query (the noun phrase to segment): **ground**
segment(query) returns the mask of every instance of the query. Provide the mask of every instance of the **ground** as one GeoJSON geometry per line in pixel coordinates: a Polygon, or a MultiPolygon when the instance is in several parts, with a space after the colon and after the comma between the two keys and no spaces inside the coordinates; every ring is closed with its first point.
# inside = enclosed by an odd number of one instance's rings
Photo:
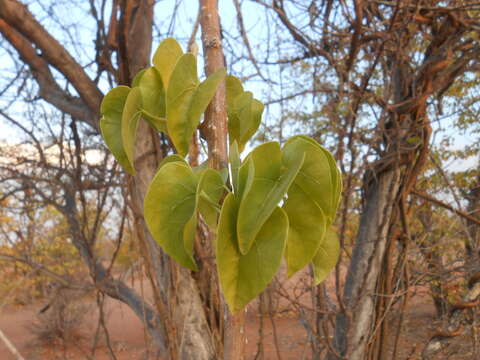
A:
{"type": "MultiPolygon", "coordinates": [[[[26,306],[4,306],[0,311],[0,328],[15,345],[26,360],[87,359],[114,359],[109,355],[105,340],[101,341],[92,357],[91,350],[91,339],[96,327],[88,328],[84,326],[80,331],[84,338],[67,347],[60,345],[40,346],[28,326],[37,319],[37,313],[46,303],[40,302],[26,306]]],[[[149,358],[146,348],[146,337],[141,323],[129,308],[114,300],[108,299],[105,305],[107,326],[109,330],[111,346],[117,360],[144,360],[149,358]]],[[[436,319],[433,305],[425,289],[415,289],[410,300],[409,311],[405,317],[404,330],[399,345],[400,350],[398,359],[420,359],[420,354],[426,342],[433,332],[442,325],[440,320],[436,319]]],[[[286,309],[275,318],[277,339],[281,360],[293,360],[310,359],[310,347],[307,333],[295,313],[286,309]]],[[[254,360],[258,347],[258,327],[260,322],[255,303],[250,309],[247,316],[247,360],[254,360]]],[[[442,355],[437,359],[479,359],[480,357],[473,354],[472,342],[468,333],[465,338],[458,338],[450,350],[450,356],[442,355]]],[[[278,359],[270,318],[266,316],[263,320],[265,338],[264,359],[278,359]]],[[[0,360],[15,360],[3,343],[0,342],[0,360]]],[[[92,321],[85,322],[96,324],[94,311],[89,314],[92,321]]],[[[391,321],[395,320],[396,313],[392,313],[391,321]]],[[[95,301],[87,298],[84,302],[95,301]]]]}

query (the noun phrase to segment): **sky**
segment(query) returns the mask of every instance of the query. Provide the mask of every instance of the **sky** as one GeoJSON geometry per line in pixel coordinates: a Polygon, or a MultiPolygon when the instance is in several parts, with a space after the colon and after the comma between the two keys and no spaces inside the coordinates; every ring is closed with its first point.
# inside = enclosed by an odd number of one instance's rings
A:
{"type": "MultiPolygon", "coordinates": [[[[26,2],[30,9],[55,37],[71,51],[81,64],[89,64],[92,60],[92,40],[95,36],[93,18],[84,16],[88,9],[88,2],[80,0],[62,0],[58,1],[44,0],[31,0],[26,2]],[[61,19],[62,27],[57,23],[61,19]]],[[[160,0],[156,2],[155,13],[156,23],[162,38],[155,37],[152,52],[160,42],[165,36],[174,36],[185,48],[198,12],[198,0],[160,0]],[[170,16],[174,12],[178,13],[176,17],[170,16]]],[[[267,46],[265,42],[271,29],[263,23],[263,9],[259,6],[250,1],[241,1],[244,15],[244,21],[250,41],[254,49],[258,53],[267,46]]],[[[222,27],[229,33],[237,33],[236,11],[232,0],[219,0],[222,27]]],[[[454,138],[452,148],[461,148],[466,144],[475,140],[471,134],[460,132],[451,125],[447,119],[441,123],[443,128],[442,133],[452,134],[454,138]]],[[[268,99],[276,90],[257,78],[246,82],[245,88],[252,91],[256,97],[262,100],[268,99]]],[[[8,112],[15,116],[22,116],[25,110],[25,103],[15,102],[13,106],[8,106],[17,96],[15,91],[0,97],[0,110],[8,107],[8,112]]],[[[9,69],[0,73],[0,83],[10,81],[14,73],[14,65],[9,54],[4,51],[0,51],[0,62],[2,70],[9,69]]],[[[15,142],[19,141],[18,133],[4,120],[0,118],[0,141],[15,142]]],[[[247,61],[231,64],[233,74],[246,76],[255,72],[252,65],[247,61]]],[[[270,106],[264,120],[267,124],[280,116],[280,106],[270,106]]],[[[455,167],[471,166],[471,162],[469,160],[452,164],[455,167]]],[[[204,74],[201,53],[199,59],[199,74],[204,74]]],[[[107,82],[99,84],[103,92],[109,91],[107,82]]],[[[437,135],[434,139],[436,145],[440,143],[442,137],[437,135]]],[[[305,100],[295,106],[308,107],[305,100]]],[[[278,72],[265,75],[270,78],[278,76],[278,72]]],[[[225,39],[225,46],[232,44],[231,39],[225,39]]],[[[197,42],[200,46],[200,29],[197,34],[197,42]]],[[[105,17],[108,18],[109,5],[105,11],[105,17]]],[[[439,129],[439,124],[433,123],[434,128],[439,129]]],[[[266,66],[264,71],[268,72],[270,68],[266,66]]],[[[289,50],[282,48],[282,53],[289,50]]],[[[276,97],[283,95],[275,93],[276,97]]],[[[87,67],[87,71],[94,69],[87,67]]],[[[246,52],[242,47],[240,51],[246,52]]]]}

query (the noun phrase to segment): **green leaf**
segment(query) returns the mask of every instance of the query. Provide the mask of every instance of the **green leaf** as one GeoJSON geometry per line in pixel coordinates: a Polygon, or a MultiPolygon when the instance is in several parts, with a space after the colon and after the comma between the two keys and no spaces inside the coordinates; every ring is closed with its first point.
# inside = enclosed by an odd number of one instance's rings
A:
{"type": "MultiPolygon", "coordinates": [[[[332,154],[325,148],[312,138],[304,135],[298,135],[292,138],[288,141],[293,141],[296,139],[302,139],[307,141],[322,150],[322,151],[327,158],[330,166],[330,172],[333,184],[334,184],[334,199],[332,204],[334,209],[333,214],[335,214],[338,207],[340,201],[340,197],[343,185],[342,184],[342,178],[341,173],[332,154]]],[[[330,220],[333,221],[333,218],[330,220]]]]}
{"type": "Polygon", "coordinates": [[[186,165],[188,165],[184,158],[176,154],[171,154],[173,155],[169,155],[164,158],[163,158],[158,167],[159,169],[164,165],[171,162],[180,162],[186,165]]]}
{"type": "Polygon", "coordinates": [[[100,122],[100,127],[102,135],[107,146],[121,166],[130,174],[134,174],[134,169],[129,161],[123,145],[121,133],[122,133],[122,113],[128,95],[131,89],[126,86],[118,86],[107,93],[102,101],[100,111],[102,115],[100,122]]]}
{"type": "Polygon", "coordinates": [[[239,144],[240,153],[241,152],[242,146],[242,130],[245,131],[244,128],[249,125],[249,121],[251,117],[251,106],[253,99],[253,94],[250,92],[244,92],[238,96],[234,99],[232,108],[228,115],[228,129],[230,142],[232,143],[236,140],[239,144]]]}
{"type": "Polygon", "coordinates": [[[226,77],[226,94],[227,110],[228,112],[233,111],[233,107],[235,98],[244,92],[244,90],[240,80],[237,77],[229,75],[227,76],[226,77]]]}
{"type": "MultiPolygon", "coordinates": [[[[261,118],[264,110],[264,104],[259,101],[253,98],[251,105],[251,110],[250,115],[251,117],[248,126],[242,127],[241,134],[241,141],[244,146],[254,134],[255,134],[259,127],[261,122],[261,118]]],[[[243,146],[242,149],[243,151],[243,146]]]]}
{"type": "Polygon", "coordinates": [[[241,164],[240,154],[239,154],[237,142],[235,141],[230,145],[229,156],[229,161],[231,169],[232,177],[232,186],[234,193],[238,193],[239,189],[238,188],[238,184],[239,172],[241,164]]]}
{"type": "Polygon", "coordinates": [[[238,204],[231,192],[226,197],[221,211],[216,244],[216,255],[219,278],[225,299],[231,311],[236,312],[242,309],[265,289],[279,269],[285,246],[288,228],[288,219],[283,210],[277,206],[259,232],[257,238],[250,251],[244,255],[239,251],[236,227],[238,204]]]}
{"type": "Polygon", "coordinates": [[[138,123],[141,114],[142,98],[139,88],[132,88],[129,93],[126,100],[122,115],[121,135],[125,152],[132,169],[134,169],[134,164],[135,142],[138,123]]]}
{"type": "Polygon", "coordinates": [[[336,183],[332,176],[331,165],[327,156],[321,148],[311,142],[299,137],[296,137],[287,141],[283,149],[283,162],[288,166],[298,161],[299,154],[305,154],[305,160],[295,181],[296,184],[316,202],[322,208],[330,224],[335,216],[336,183]]]}
{"type": "Polygon", "coordinates": [[[162,132],[168,135],[166,118],[158,117],[152,115],[144,110],[142,110],[141,113],[144,120],[155,130],[159,132],[162,132]]]}
{"type": "Polygon", "coordinates": [[[168,88],[171,75],[179,58],[183,55],[183,52],[180,45],[175,39],[171,38],[167,38],[161,42],[156,51],[153,57],[153,63],[154,65],[160,73],[165,90],[168,88]]]}
{"type": "Polygon", "coordinates": [[[132,79],[132,83],[131,87],[138,87],[141,79],[147,69],[142,69],[135,75],[133,81],[132,79]]]}
{"type": "Polygon", "coordinates": [[[271,142],[259,146],[255,149],[249,155],[254,164],[255,172],[252,184],[248,192],[244,195],[239,208],[237,231],[240,251],[245,254],[250,250],[260,229],[287,192],[289,187],[294,180],[303,164],[303,157],[297,157],[297,162],[291,162],[284,172],[281,169],[281,156],[280,145],[276,142],[271,142]]]}
{"type": "Polygon", "coordinates": [[[180,155],[185,156],[188,152],[189,145],[194,132],[200,122],[200,118],[214,95],[218,85],[225,75],[225,69],[221,69],[208,77],[205,81],[200,84],[198,79],[196,59],[193,54],[187,53],[180,57],[171,76],[169,86],[167,92],[167,124],[168,132],[177,151],[180,155]]]}
{"type": "Polygon", "coordinates": [[[258,129],[261,121],[261,117],[264,109],[264,105],[253,97],[251,92],[244,92],[243,88],[238,78],[231,76],[227,76],[226,81],[228,124],[230,143],[231,145],[235,141],[237,141],[240,153],[242,152],[245,145],[258,129]]]}
{"type": "Polygon", "coordinates": [[[288,238],[286,252],[287,276],[290,277],[310,263],[317,252],[324,238],[327,220],[321,208],[298,186],[294,182],[291,186],[288,192],[288,197],[283,207],[288,216],[289,222],[288,238]]]}
{"type": "Polygon", "coordinates": [[[218,216],[220,208],[219,202],[225,192],[224,181],[220,172],[213,169],[206,169],[201,175],[197,188],[196,198],[198,210],[205,220],[208,226],[212,229],[216,229],[218,216]]]}
{"type": "Polygon", "coordinates": [[[183,147],[188,153],[188,148],[193,134],[200,123],[200,119],[215,94],[215,93],[220,82],[224,79],[226,72],[227,71],[223,68],[208,76],[206,80],[199,84],[193,95],[185,120],[185,130],[183,147]]]}
{"type": "Polygon", "coordinates": [[[245,194],[249,192],[253,182],[255,174],[255,167],[252,158],[248,157],[240,167],[238,174],[238,188],[235,194],[236,199],[240,201],[244,198],[245,194]]]}
{"type": "Polygon", "coordinates": [[[176,65],[171,77],[167,92],[167,126],[168,132],[177,151],[181,156],[185,156],[188,151],[188,146],[191,136],[186,140],[187,124],[189,120],[187,116],[191,101],[197,87],[198,82],[196,59],[194,55],[188,53],[181,56],[176,65]],[[185,141],[187,145],[185,148],[185,141]]]}
{"type": "Polygon", "coordinates": [[[142,96],[142,114],[144,118],[154,129],[166,133],[167,129],[165,114],[165,92],[159,71],[155,67],[151,67],[146,69],[139,82],[139,86],[142,96]]]}
{"type": "Polygon", "coordinates": [[[152,181],[145,196],[144,207],[145,220],[149,230],[154,238],[164,251],[180,264],[193,270],[197,269],[193,256],[193,245],[196,223],[196,218],[192,220],[195,214],[196,200],[197,179],[188,165],[180,161],[166,162],[159,170],[152,181]]]}
{"type": "Polygon", "coordinates": [[[314,281],[315,285],[320,284],[327,277],[330,272],[337,264],[340,252],[340,245],[335,231],[329,226],[326,231],[325,237],[313,259],[312,263],[314,271],[314,281]]]}

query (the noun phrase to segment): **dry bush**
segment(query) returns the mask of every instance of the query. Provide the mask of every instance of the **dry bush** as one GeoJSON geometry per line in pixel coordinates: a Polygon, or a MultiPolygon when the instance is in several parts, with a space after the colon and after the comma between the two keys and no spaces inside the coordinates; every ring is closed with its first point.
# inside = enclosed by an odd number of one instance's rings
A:
{"type": "Polygon", "coordinates": [[[53,346],[62,344],[65,345],[85,340],[86,336],[82,331],[82,327],[92,311],[92,307],[80,301],[85,295],[78,291],[74,291],[63,288],[58,288],[54,293],[49,303],[39,311],[36,321],[26,327],[35,335],[35,344],[40,345],[53,346]]]}

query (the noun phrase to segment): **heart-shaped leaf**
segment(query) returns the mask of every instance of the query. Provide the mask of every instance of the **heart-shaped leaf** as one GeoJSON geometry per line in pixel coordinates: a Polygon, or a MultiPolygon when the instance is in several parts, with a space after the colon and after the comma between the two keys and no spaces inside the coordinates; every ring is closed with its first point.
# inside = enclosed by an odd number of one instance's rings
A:
{"type": "Polygon", "coordinates": [[[107,93],[102,101],[100,111],[102,115],[100,122],[101,133],[107,146],[116,159],[125,170],[131,174],[134,174],[134,169],[128,159],[122,140],[122,113],[128,95],[131,89],[125,86],[118,86],[107,93]]]}
{"type": "MultiPolygon", "coordinates": [[[[330,173],[332,181],[334,185],[333,208],[334,209],[333,214],[335,214],[339,204],[341,192],[343,187],[342,183],[342,179],[340,171],[332,154],[326,149],[313,139],[307,136],[303,135],[298,135],[292,138],[288,141],[295,141],[295,139],[301,139],[309,142],[313,145],[321,149],[324,154],[327,158],[330,166],[330,173]]],[[[329,220],[333,221],[333,218],[329,220]]]]}
{"type": "Polygon", "coordinates": [[[176,65],[171,75],[167,93],[167,126],[168,132],[177,151],[180,155],[185,156],[188,152],[188,147],[194,132],[200,122],[200,118],[214,95],[218,85],[225,75],[225,69],[222,69],[211,75],[203,82],[199,85],[197,70],[196,57],[192,54],[188,53],[181,56],[176,65]]]}
{"type": "Polygon", "coordinates": [[[264,109],[264,105],[253,97],[251,92],[244,92],[241,83],[236,77],[228,76],[226,81],[227,91],[227,101],[228,127],[230,143],[231,144],[236,141],[240,152],[242,152],[245,145],[257,130],[260,124],[262,114],[264,109]]]}
{"type": "Polygon", "coordinates": [[[234,101],[237,96],[241,95],[244,91],[243,87],[240,80],[236,77],[235,76],[227,75],[225,81],[226,79],[226,93],[227,111],[229,112],[233,112],[234,101]]]}
{"type": "Polygon", "coordinates": [[[142,101],[141,93],[138,87],[131,89],[126,99],[125,105],[123,109],[121,129],[121,135],[126,155],[131,166],[134,170],[135,141],[139,118],[140,120],[142,101]]]}
{"type": "Polygon", "coordinates": [[[166,162],[159,170],[152,181],[145,196],[144,207],[145,220],[149,230],[154,238],[162,248],[168,254],[180,264],[193,270],[197,269],[193,256],[193,244],[196,222],[191,218],[195,215],[196,199],[197,179],[188,165],[180,161],[166,162]]]}
{"type": "Polygon", "coordinates": [[[257,235],[257,239],[248,253],[243,254],[239,251],[236,226],[237,220],[238,203],[231,192],[226,197],[221,210],[216,245],[217,268],[220,282],[226,302],[233,313],[242,309],[265,289],[279,269],[286,242],[288,227],[288,219],[281,207],[276,207],[257,235]]]}
{"type": "Polygon", "coordinates": [[[331,166],[328,158],[320,147],[302,138],[296,137],[286,142],[283,151],[283,162],[287,165],[297,162],[298,154],[305,154],[305,160],[295,181],[296,184],[316,202],[324,212],[330,224],[335,216],[336,180],[332,178],[331,166]]]}
{"type": "Polygon", "coordinates": [[[340,244],[337,238],[336,232],[330,227],[328,227],[325,234],[324,238],[317,252],[314,257],[312,262],[314,273],[315,280],[314,278],[315,285],[320,284],[327,277],[330,272],[335,266],[337,264],[340,252],[340,244]]]}
{"type": "Polygon", "coordinates": [[[139,86],[142,96],[142,116],[152,127],[158,131],[167,132],[167,128],[165,116],[165,92],[159,71],[155,67],[151,67],[146,69],[139,82],[139,86]]]}
{"type": "Polygon", "coordinates": [[[171,38],[167,38],[161,42],[156,51],[153,57],[153,63],[154,65],[160,73],[165,90],[168,88],[171,75],[179,58],[183,55],[183,52],[180,45],[175,39],[171,38]]]}
{"type": "Polygon", "coordinates": [[[293,183],[288,192],[288,197],[283,207],[289,218],[289,226],[286,252],[287,276],[290,277],[310,263],[317,252],[324,238],[327,220],[322,210],[315,201],[311,200],[309,194],[306,194],[299,186],[293,183]]]}
{"type": "Polygon", "coordinates": [[[242,254],[246,254],[250,249],[254,242],[255,238],[265,222],[270,216],[278,204],[282,200],[303,164],[303,155],[297,156],[297,160],[289,163],[287,168],[282,170],[280,145],[276,142],[272,142],[257,146],[248,157],[252,159],[255,171],[253,181],[249,191],[245,193],[240,204],[237,227],[237,234],[239,242],[239,248],[242,254]]]}

